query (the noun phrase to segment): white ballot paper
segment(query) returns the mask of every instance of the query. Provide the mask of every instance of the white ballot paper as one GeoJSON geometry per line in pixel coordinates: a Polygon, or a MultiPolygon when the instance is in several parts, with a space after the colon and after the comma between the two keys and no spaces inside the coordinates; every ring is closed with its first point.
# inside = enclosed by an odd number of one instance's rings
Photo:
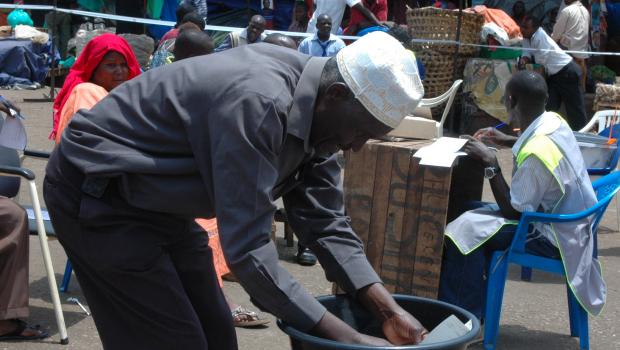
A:
{"type": "Polygon", "coordinates": [[[19,150],[23,150],[26,148],[27,140],[26,132],[21,120],[21,116],[13,110],[11,108],[11,116],[7,115],[3,123],[1,123],[0,130],[0,146],[19,150]]]}
{"type": "Polygon", "coordinates": [[[458,138],[442,137],[438,139],[431,145],[422,148],[413,155],[415,157],[420,158],[420,165],[444,167],[451,167],[455,159],[459,156],[467,154],[463,152],[459,152],[468,140],[458,138]]]}
{"type": "Polygon", "coordinates": [[[458,318],[454,315],[451,315],[443,321],[430,332],[426,337],[419,345],[448,341],[464,335],[471,330],[473,326],[471,320],[466,323],[464,323],[458,318]]]}

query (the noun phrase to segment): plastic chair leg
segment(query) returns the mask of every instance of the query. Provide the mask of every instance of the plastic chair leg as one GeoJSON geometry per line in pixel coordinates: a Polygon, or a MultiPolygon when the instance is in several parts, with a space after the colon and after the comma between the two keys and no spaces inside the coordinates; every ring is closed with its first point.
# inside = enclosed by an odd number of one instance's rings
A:
{"type": "Polygon", "coordinates": [[[570,324],[571,330],[571,336],[575,337],[579,337],[580,341],[580,349],[585,350],[589,350],[589,337],[588,320],[588,316],[587,312],[583,309],[574,296],[572,292],[568,286],[567,287],[568,303],[570,324]]]}
{"type": "Polygon", "coordinates": [[[495,252],[491,261],[489,269],[488,278],[487,297],[485,309],[484,340],[484,350],[494,350],[496,346],[504,291],[508,268],[505,252],[495,252]]]}
{"type": "Polygon", "coordinates": [[[620,198],[619,200],[617,195],[616,197],[616,222],[618,225],[618,231],[620,231],[620,198]]]}
{"type": "Polygon", "coordinates": [[[532,278],[532,268],[526,267],[521,267],[521,280],[523,281],[530,282],[532,278]]]}
{"type": "Polygon", "coordinates": [[[69,284],[71,279],[72,271],[72,267],[71,263],[69,259],[67,259],[65,270],[60,288],[59,287],[60,292],[64,293],[68,291],[69,284]]]}

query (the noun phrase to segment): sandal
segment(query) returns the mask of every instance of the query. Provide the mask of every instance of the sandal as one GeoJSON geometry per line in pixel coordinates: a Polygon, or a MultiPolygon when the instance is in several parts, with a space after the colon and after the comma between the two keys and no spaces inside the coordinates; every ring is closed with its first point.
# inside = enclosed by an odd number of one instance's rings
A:
{"type": "Polygon", "coordinates": [[[40,329],[40,325],[30,326],[25,322],[21,320],[17,319],[13,319],[12,322],[16,324],[16,328],[10,332],[0,336],[0,341],[11,341],[30,340],[34,340],[43,339],[49,337],[49,334],[45,331],[40,329]],[[33,333],[30,335],[26,335],[22,334],[26,331],[30,331],[33,333]]]}
{"type": "Polygon", "coordinates": [[[267,319],[260,319],[257,313],[246,309],[241,306],[239,306],[231,311],[234,325],[236,327],[252,327],[261,326],[266,324],[271,321],[267,319]]]}

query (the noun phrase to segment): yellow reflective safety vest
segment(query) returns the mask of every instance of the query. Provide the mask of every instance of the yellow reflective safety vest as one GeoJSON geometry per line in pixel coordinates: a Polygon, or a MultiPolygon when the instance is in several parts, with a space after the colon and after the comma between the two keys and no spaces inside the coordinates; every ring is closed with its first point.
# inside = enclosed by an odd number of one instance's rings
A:
{"type": "MultiPolygon", "coordinates": [[[[571,214],[586,210],[597,202],[579,147],[572,131],[566,122],[556,113],[546,112],[541,116],[537,127],[532,130],[528,129],[519,139],[513,150],[516,155],[515,167],[519,167],[529,157],[537,157],[556,180],[563,194],[548,213],[557,214],[571,214]]],[[[594,242],[592,234],[592,218],[586,218],[576,222],[543,224],[539,222],[535,225],[550,225],[555,240],[554,244],[558,247],[566,273],[567,282],[580,304],[592,315],[599,315],[606,301],[606,288],[599,261],[593,258],[594,242]]],[[[503,218],[499,212],[486,208],[481,208],[464,213],[447,226],[445,235],[451,239],[463,254],[468,254],[482,245],[505,225],[518,223],[503,218]]]]}

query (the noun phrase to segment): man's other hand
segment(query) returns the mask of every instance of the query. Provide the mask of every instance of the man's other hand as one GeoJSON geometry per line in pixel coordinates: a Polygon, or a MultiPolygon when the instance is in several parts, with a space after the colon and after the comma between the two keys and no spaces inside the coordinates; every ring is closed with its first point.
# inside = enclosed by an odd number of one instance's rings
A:
{"type": "Polygon", "coordinates": [[[423,340],[428,332],[419,321],[397,304],[393,297],[385,288],[381,283],[374,283],[359,290],[358,294],[358,298],[362,304],[382,322],[382,329],[388,341],[395,345],[416,344],[423,340]]]}
{"type": "Polygon", "coordinates": [[[478,130],[475,134],[474,132],[473,138],[484,143],[488,145],[496,146],[509,147],[515,142],[516,138],[513,136],[507,135],[493,127],[488,127],[478,130]]]}

